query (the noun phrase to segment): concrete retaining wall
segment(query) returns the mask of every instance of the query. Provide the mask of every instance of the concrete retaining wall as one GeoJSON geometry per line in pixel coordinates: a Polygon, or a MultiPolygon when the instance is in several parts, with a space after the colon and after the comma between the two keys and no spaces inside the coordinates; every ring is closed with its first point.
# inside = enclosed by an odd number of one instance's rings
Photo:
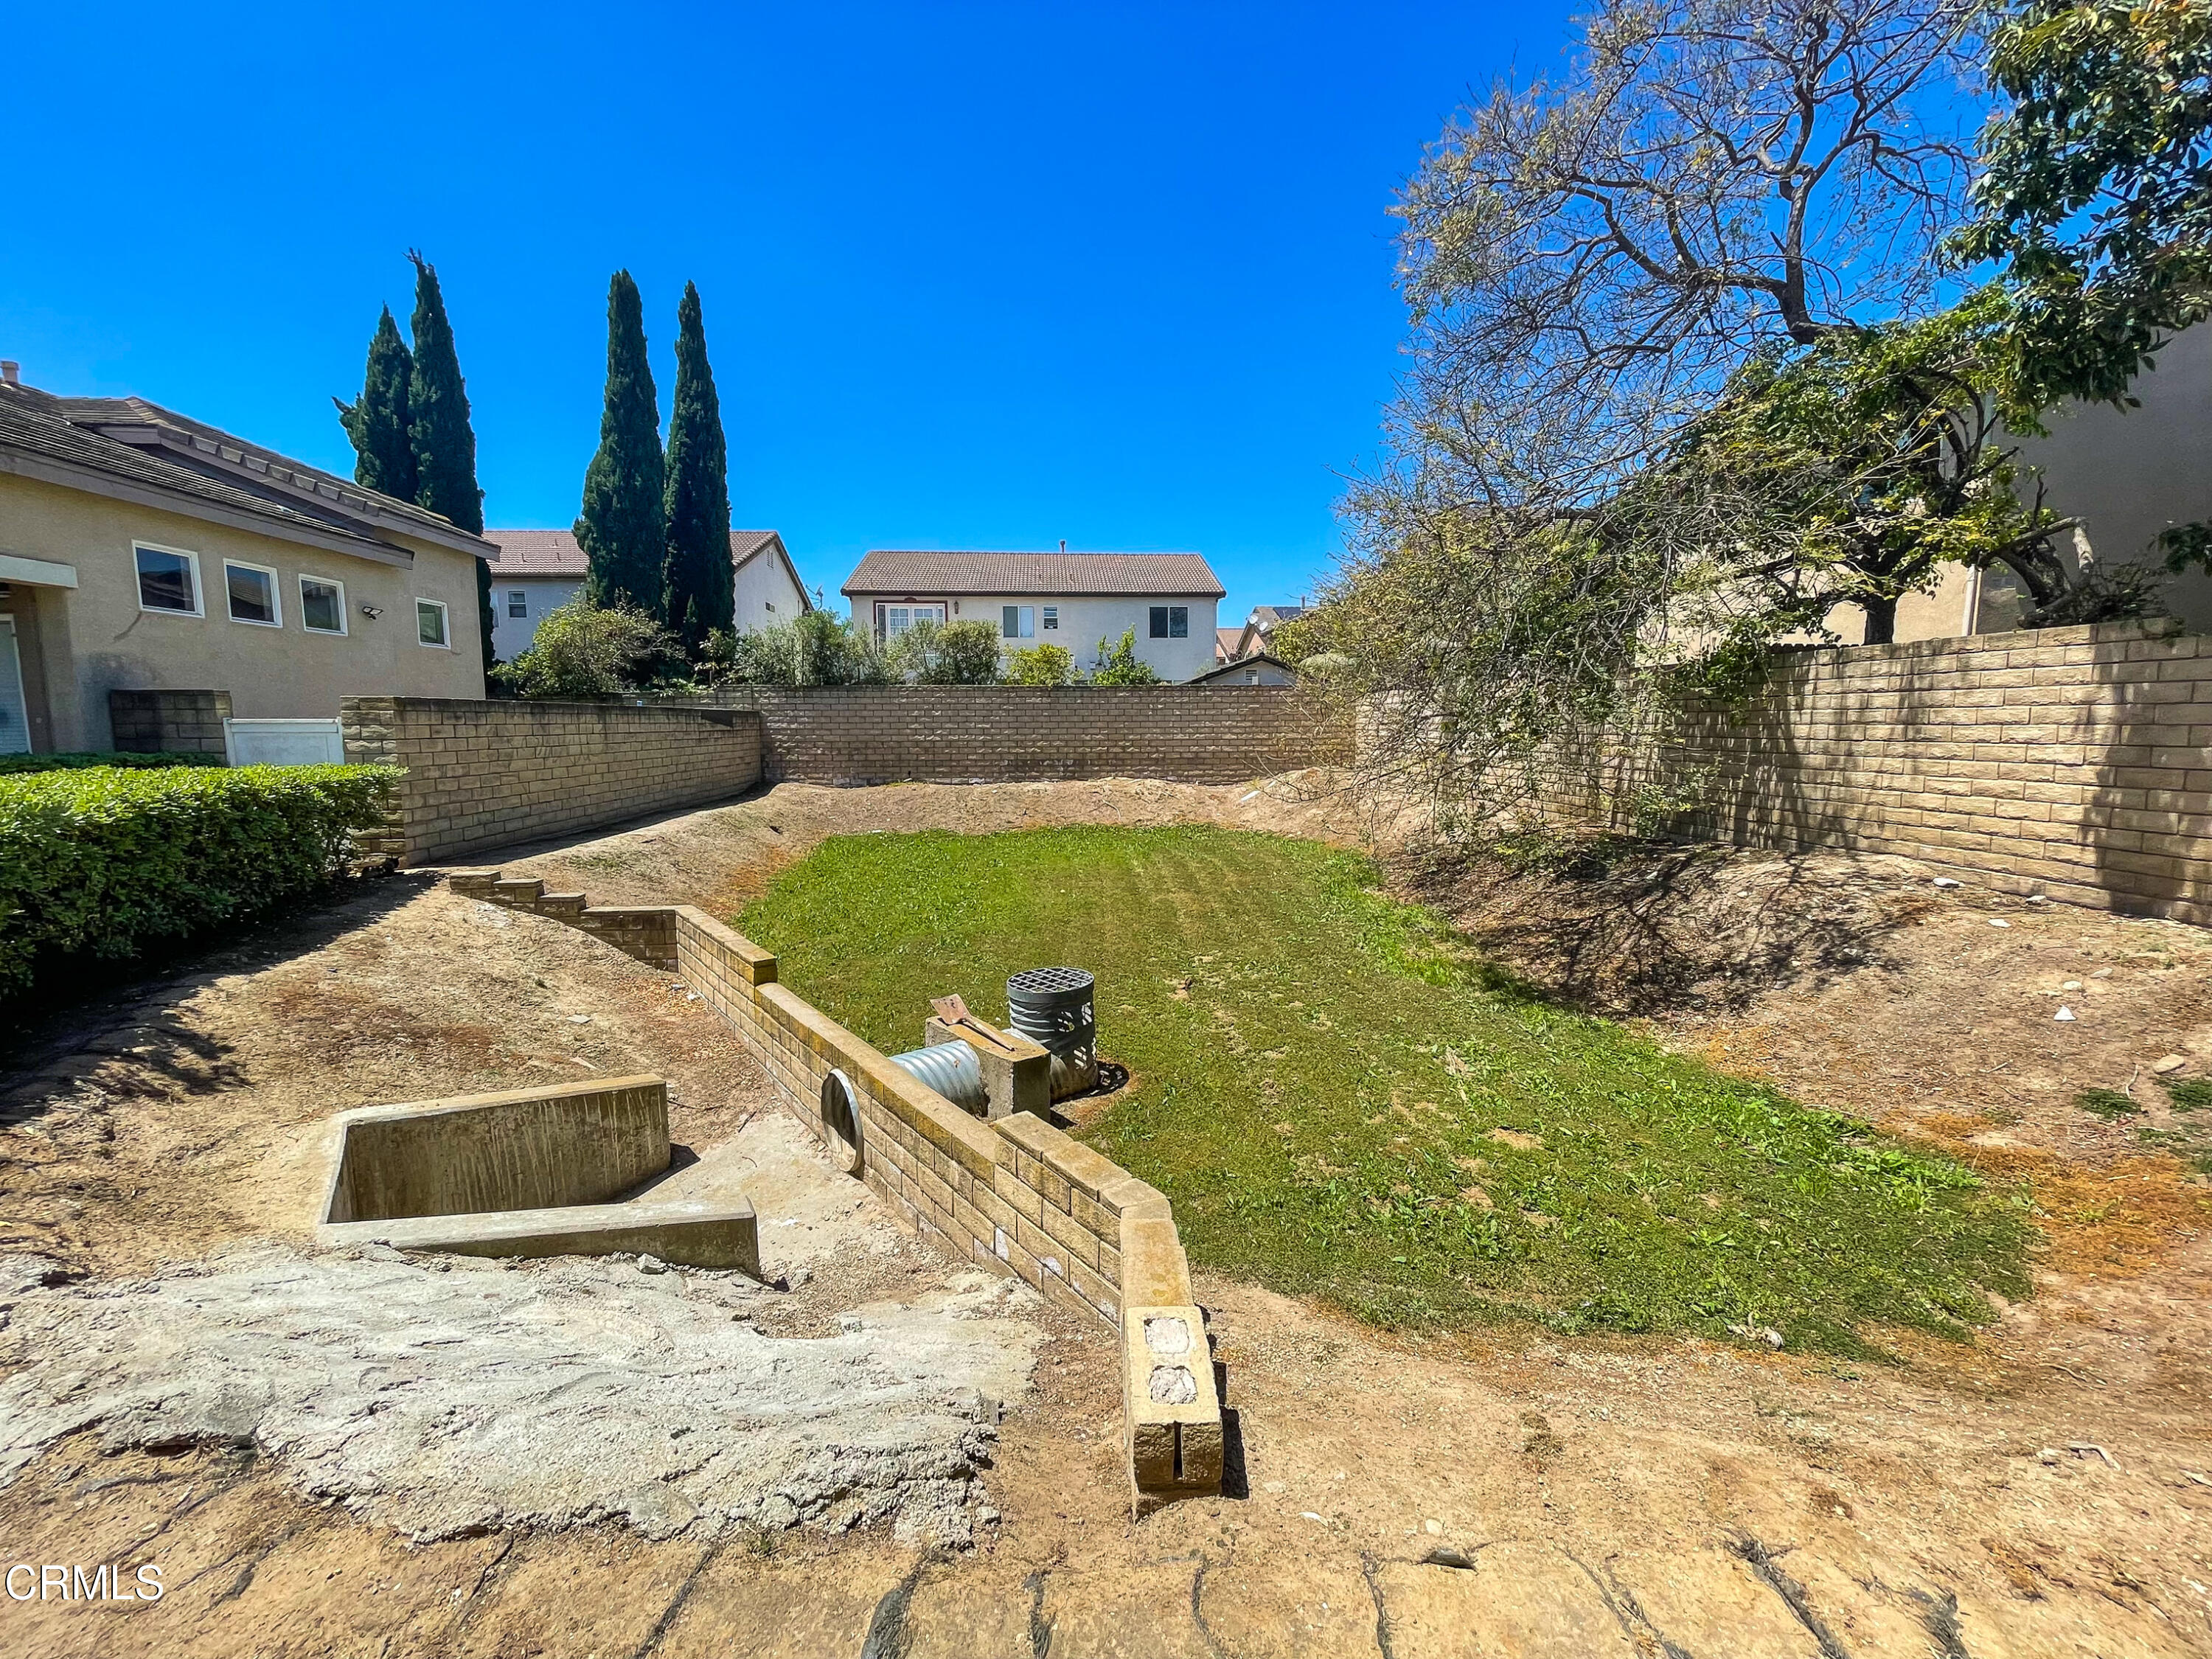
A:
{"type": "Polygon", "coordinates": [[[665,1168],[670,1156],[665,1086],[658,1079],[636,1076],[495,1094],[358,1109],[340,1115],[334,1127],[340,1138],[323,1220],[331,1224],[605,1204],[665,1168]]]}
{"type": "Polygon", "coordinates": [[[588,703],[349,697],[340,711],[349,763],[391,763],[408,769],[398,789],[395,832],[404,842],[404,861],[420,864],[547,836],[572,832],[733,797],[758,782],[762,775],[761,721],[752,714],[730,710],[588,703]]]}
{"type": "Polygon", "coordinates": [[[1349,734],[1317,713],[1297,688],[1194,686],[1072,688],[899,685],[805,688],[736,687],[715,693],[713,706],[757,711],[765,725],[765,771],[769,780],[854,785],[899,781],[1024,781],[1128,775],[1191,782],[1230,782],[1349,758],[1349,734]]]}
{"type": "Polygon", "coordinates": [[[1224,1454],[1222,1414],[1211,1353],[1168,1199],[1156,1189],[1028,1111],[987,1121],[969,1115],[777,981],[777,958],[695,907],[624,908],[611,927],[579,895],[546,895],[540,881],[502,879],[496,870],[454,872],[449,881],[454,892],[542,914],[603,937],[641,959],[672,972],[732,1025],[763,1059],[787,1109],[837,1152],[846,1150],[820,1120],[821,1085],[833,1070],[843,1073],[860,1112],[858,1174],[915,1232],[955,1258],[1008,1273],[1120,1328],[1125,1354],[1123,1415],[1133,1506],[1140,1513],[1181,1497],[1219,1492],[1224,1454]],[[1164,1366],[1173,1385],[1155,1385],[1164,1366]]]}

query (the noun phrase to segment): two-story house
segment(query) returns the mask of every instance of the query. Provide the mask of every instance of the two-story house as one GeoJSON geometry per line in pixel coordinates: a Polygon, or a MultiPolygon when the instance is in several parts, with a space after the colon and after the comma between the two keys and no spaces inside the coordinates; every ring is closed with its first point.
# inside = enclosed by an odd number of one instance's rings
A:
{"type": "Polygon", "coordinates": [[[841,589],[851,602],[854,623],[886,644],[919,622],[982,621],[999,629],[1002,656],[1041,644],[1060,644],[1073,653],[1079,668],[1089,669],[1103,640],[1109,647],[1133,632],[1136,655],[1165,681],[1183,683],[1211,669],[1214,664],[1217,605],[1225,591],[1203,557],[1196,553],[1067,552],[872,550],[866,555],[841,589]]]}
{"type": "MultiPolygon", "coordinates": [[[[0,752],[106,750],[118,745],[112,710],[190,696],[241,718],[335,720],[347,694],[475,698],[484,695],[476,572],[489,544],[438,516],[140,398],[58,397],[21,384],[10,362],[0,365],[0,752]]],[[[162,732],[132,731],[130,747],[166,746],[162,732]]]]}
{"type": "MultiPolygon", "coordinates": [[[[511,661],[530,647],[542,618],[574,597],[586,576],[586,558],[571,530],[489,529],[484,538],[498,550],[489,566],[493,584],[495,651],[501,661],[511,661]]],[[[787,623],[814,608],[780,534],[773,530],[730,532],[735,595],[735,629],[743,633],[787,623]]]]}

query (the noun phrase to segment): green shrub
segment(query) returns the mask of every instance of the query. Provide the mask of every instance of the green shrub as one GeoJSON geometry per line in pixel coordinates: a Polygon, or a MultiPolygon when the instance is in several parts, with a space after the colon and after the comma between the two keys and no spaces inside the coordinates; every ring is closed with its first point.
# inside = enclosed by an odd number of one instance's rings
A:
{"type": "Polygon", "coordinates": [[[117,959],[225,924],[329,880],[350,850],[352,832],[381,825],[398,769],[387,767],[254,767],[241,768],[85,769],[0,779],[0,998],[27,989],[41,958],[69,952],[117,959]]]}
{"type": "Polygon", "coordinates": [[[207,754],[113,752],[77,752],[74,753],[17,754],[0,756],[0,775],[100,767],[151,769],[225,765],[221,755],[207,754]]]}
{"type": "Polygon", "coordinates": [[[1097,656],[1090,678],[1092,684],[1101,686],[1144,685],[1160,684],[1160,677],[1146,664],[1137,657],[1133,629],[1126,630],[1118,643],[1100,639],[1097,656]]]}
{"type": "Polygon", "coordinates": [[[1079,677],[1073,653],[1062,646],[1047,643],[1011,653],[1006,680],[1012,684],[1040,686],[1065,686],[1073,684],[1079,677]]]}
{"type": "Polygon", "coordinates": [[[683,670],[682,653],[676,638],[642,611],[629,606],[594,606],[586,589],[543,618],[529,648],[510,663],[498,665],[492,672],[495,681],[517,696],[533,699],[575,700],[621,695],[645,690],[683,670]]]}

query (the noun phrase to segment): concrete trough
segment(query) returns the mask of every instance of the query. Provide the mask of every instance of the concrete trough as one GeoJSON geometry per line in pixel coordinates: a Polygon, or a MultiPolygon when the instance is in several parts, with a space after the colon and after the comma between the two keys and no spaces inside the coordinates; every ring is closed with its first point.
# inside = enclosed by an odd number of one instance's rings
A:
{"type": "Polygon", "coordinates": [[[748,1201],[653,1200],[649,1192],[625,1200],[623,1195],[667,1171],[671,1160],[665,1085],[658,1078],[640,1074],[522,1091],[357,1109],[333,1119],[331,1173],[317,1234],[333,1246],[381,1242],[397,1248],[494,1256],[637,1253],[687,1267],[738,1269],[760,1277],[757,1218],[748,1201]]]}

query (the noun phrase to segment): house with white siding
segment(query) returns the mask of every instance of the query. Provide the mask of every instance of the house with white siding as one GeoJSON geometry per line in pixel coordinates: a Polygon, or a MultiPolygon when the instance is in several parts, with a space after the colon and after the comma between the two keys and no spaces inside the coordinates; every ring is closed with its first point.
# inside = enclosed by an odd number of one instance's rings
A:
{"type": "Polygon", "coordinates": [[[1079,669],[1089,670],[1103,640],[1110,645],[1133,632],[1136,656],[1167,682],[1188,682],[1214,666],[1217,606],[1225,591],[1203,557],[1196,553],[1068,552],[872,550],[840,590],[851,601],[854,622],[886,644],[919,622],[982,621],[999,629],[1002,658],[1041,644],[1059,644],[1072,653],[1079,669]]]}
{"type": "MultiPolygon", "coordinates": [[[[494,645],[500,660],[509,662],[528,648],[544,617],[574,597],[586,576],[586,558],[571,530],[489,530],[483,538],[499,547],[499,556],[490,562],[495,617],[494,645]]],[[[741,633],[787,623],[814,608],[778,532],[732,530],[730,533],[735,591],[735,626],[741,633]]]]}

